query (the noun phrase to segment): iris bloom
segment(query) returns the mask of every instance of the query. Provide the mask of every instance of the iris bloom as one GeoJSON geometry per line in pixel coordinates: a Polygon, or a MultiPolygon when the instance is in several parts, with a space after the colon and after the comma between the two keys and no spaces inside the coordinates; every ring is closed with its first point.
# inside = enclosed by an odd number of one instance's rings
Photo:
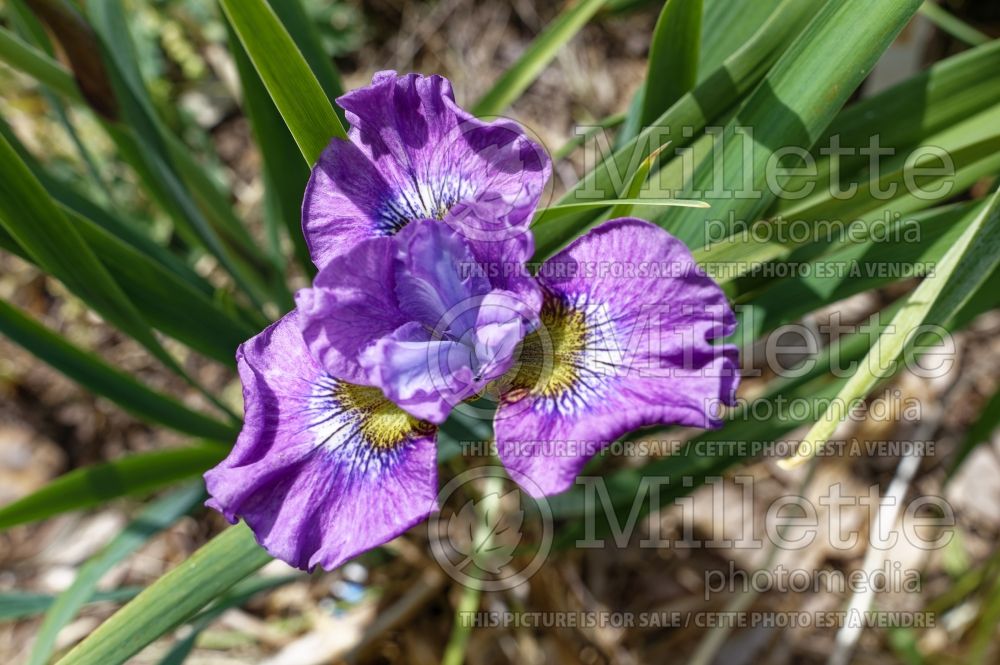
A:
{"type": "Polygon", "coordinates": [[[212,506],[233,522],[243,517],[267,551],[297,567],[328,569],[399,534],[437,509],[435,432],[456,405],[491,386],[501,396],[493,427],[502,461],[543,495],[567,490],[585,462],[603,446],[638,427],[660,424],[717,427],[719,403],[731,403],[736,387],[736,348],[715,343],[733,332],[736,321],[721,289],[700,271],[684,245],[658,227],[637,219],[614,220],[595,228],[545,263],[535,279],[521,268],[534,251],[528,226],[549,173],[549,162],[513,123],[481,123],[458,107],[444,78],[377,74],[371,86],[340,98],[352,126],[348,141],[334,140],[314,169],[305,197],[303,226],[314,261],[320,270],[312,287],[297,294],[297,309],[240,347],[237,358],[245,399],[245,425],[229,458],[205,475],[212,506]]]}

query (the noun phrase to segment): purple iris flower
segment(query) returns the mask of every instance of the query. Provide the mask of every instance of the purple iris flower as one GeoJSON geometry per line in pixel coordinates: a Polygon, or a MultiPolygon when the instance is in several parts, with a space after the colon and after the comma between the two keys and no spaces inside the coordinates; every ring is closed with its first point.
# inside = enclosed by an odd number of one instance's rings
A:
{"type": "Polygon", "coordinates": [[[436,433],[434,426],[404,413],[375,388],[347,384],[330,376],[311,356],[302,339],[295,310],[241,346],[236,355],[244,396],[244,426],[231,453],[223,462],[205,474],[210,505],[233,523],[243,517],[267,552],[295,567],[332,569],[358,553],[384,543],[420,521],[437,508],[436,433]]]}
{"type": "Polygon", "coordinates": [[[304,340],[314,358],[332,375],[346,381],[378,387],[400,407],[415,416],[441,425],[455,405],[474,395],[511,368],[519,343],[536,325],[541,296],[533,280],[525,276],[517,292],[494,287],[463,235],[434,220],[413,221],[394,236],[365,239],[345,254],[331,260],[317,275],[313,288],[300,291],[296,296],[304,340]]]}
{"type": "Polygon", "coordinates": [[[241,346],[236,356],[245,399],[245,425],[230,456],[205,476],[212,506],[233,522],[242,517],[268,552],[299,568],[330,568],[401,533],[437,509],[435,433],[455,406],[491,386],[501,398],[494,425],[500,458],[516,477],[527,477],[543,495],[567,490],[589,456],[635,428],[657,424],[717,427],[717,405],[732,403],[737,383],[737,348],[716,343],[734,331],[735,319],[722,290],[700,271],[684,245],[656,226],[637,219],[614,220],[597,227],[545,263],[535,279],[522,268],[534,251],[528,226],[549,175],[549,161],[514,123],[477,121],[457,106],[445,79],[382,72],[367,87],[340,98],[352,125],[349,141],[334,140],[314,168],[303,206],[304,230],[318,274],[312,287],[297,294],[297,309],[241,346]]]}
{"type": "Polygon", "coordinates": [[[505,466],[531,480],[543,496],[568,489],[587,460],[606,445],[637,428],[654,425],[679,425],[708,428],[720,426],[719,405],[733,403],[738,382],[738,348],[714,343],[735,332],[736,319],[721,288],[700,270],[684,244],[657,226],[639,219],[618,219],[602,223],[543,264],[537,277],[545,296],[538,329],[523,341],[517,366],[505,377],[494,425],[498,453],[505,466]]]}
{"type": "Polygon", "coordinates": [[[403,75],[385,71],[376,73],[370,86],[347,93],[337,100],[344,109],[351,127],[348,141],[334,139],[314,167],[303,201],[303,230],[315,265],[321,268],[368,237],[391,236],[415,220],[432,219],[443,221],[469,240],[479,261],[518,260],[516,255],[504,256],[505,251],[519,252],[526,260],[532,253],[529,225],[549,177],[552,164],[541,147],[527,138],[522,128],[506,119],[486,123],[457,106],[450,83],[440,76],[403,75]]]}

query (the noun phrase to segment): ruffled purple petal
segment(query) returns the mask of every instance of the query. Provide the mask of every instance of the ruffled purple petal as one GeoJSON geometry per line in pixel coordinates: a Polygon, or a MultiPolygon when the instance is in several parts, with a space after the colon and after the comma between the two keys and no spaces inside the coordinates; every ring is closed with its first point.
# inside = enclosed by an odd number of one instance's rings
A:
{"type": "MultiPolygon", "coordinates": [[[[338,99],[351,125],[348,141],[333,139],[314,168],[303,201],[303,228],[314,263],[320,268],[364,238],[392,235],[414,220],[428,218],[450,221],[454,228],[471,224],[464,219],[471,209],[478,224],[482,221],[526,228],[550,175],[550,161],[539,146],[527,139],[522,128],[509,121],[484,122],[463,111],[455,102],[450,83],[440,76],[398,75],[394,72],[379,72],[370,86],[353,91],[338,99]]],[[[475,237],[485,237],[478,225],[475,237]]]]}
{"type": "Polygon", "coordinates": [[[329,374],[345,381],[369,385],[367,374],[357,361],[361,352],[380,338],[389,334],[407,321],[408,317],[401,311],[396,295],[396,259],[399,249],[393,238],[370,238],[359,243],[350,254],[336,258],[317,275],[312,288],[299,290],[296,296],[302,335],[311,354],[329,374]]]}
{"type": "Polygon", "coordinates": [[[734,332],[736,320],[722,290],[699,269],[685,246],[660,228],[638,219],[619,219],[600,225],[545,263],[538,275],[545,295],[539,330],[524,340],[519,366],[510,381],[495,419],[498,452],[504,464],[531,479],[545,495],[567,490],[587,460],[604,446],[636,428],[652,425],[719,426],[718,405],[732,403],[738,381],[737,347],[712,343],[734,332]]]}
{"type": "Polygon", "coordinates": [[[240,347],[237,358],[244,390],[245,424],[232,452],[224,461],[204,475],[210,499],[206,504],[222,513],[231,523],[244,518],[266,551],[295,567],[310,570],[317,566],[329,570],[360,553],[396,537],[437,509],[435,428],[409,416],[387,401],[376,389],[354,386],[333,379],[311,358],[301,336],[296,312],[292,312],[240,347]]]}

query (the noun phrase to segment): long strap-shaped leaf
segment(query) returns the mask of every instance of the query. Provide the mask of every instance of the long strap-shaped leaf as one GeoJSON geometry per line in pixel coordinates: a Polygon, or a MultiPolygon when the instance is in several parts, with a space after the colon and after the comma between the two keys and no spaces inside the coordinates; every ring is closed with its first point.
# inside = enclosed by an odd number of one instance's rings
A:
{"type": "Polygon", "coordinates": [[[581,0],[568,8],[546,27],[514,65],[506,71],[494,85],[474,106],[472,112],[477,116],[494,115],[502,112],[521,95],[569,40],[580,31],[604,4],[607,0],[581,0]]]}
{"type": "MultiPolygon", "coordinates": [[[[267,200],[265,222],[271,226],[269,233],[274,237],[278,236],[277,228],[284,228],[295,249],[296,258],[308,273],[313,274],[315,270],[302,232],[301,211],[303,192],[309,177],[309,166],[301,160],[299,148],[231,26],[227,23],[230,48],[241,81],[243,110],[250,123],[256,143],[260,149],[267,200]]],[[[276,243],[275,249],[280,249],[280,243],[276,243]]]]}
{"type": "Polygon", "coordinates": [[[934,274],[924,279],[895,316],[887,330],[880,335],[867,355],[819,420],[815,423],[802,440],[797,456],[789,461],[789,465],[799,464],[818,452],[845,418],[852,405],[867,395],[886,374],[887,368],[894,367],[906,348],[915,342],[914,334],[926,320],[941,325],[944,321],[936,320],[936,313],[953,311],[959,308],[991,273],[1000,261],[1000,188],[987,205],[935,267],[934,274]]]}
{"type": "Polygon", "coordinates": [[[46,665],[55,649],[55,643],[59,631],[70,622],[80,609],[92,596],[101,578],[112,568],[145,543],[153,536],[179,519],[203,500],[205,493],[201,483],[192,483],[151,503],[113,540],[80,568],[72,584],[57,597],[38,630],[28,665],[46,665]]]}
{"type": "MultiPolygon", "coordinates": [[[[50,594],[12,591],[13,592],[0,593],[0,621],[10,621],[27,618],[42,614],[52,606],[56,598],[50,594]]],[[[93,603],[106,602],[124,602],[132,599],[142,591],[141,587],[130,586],[106,591],[98,591],[93,594],[89,602],[93,603]]]]}
{"type": "Polygon", "coordinates": [[[347,138],[343,126],[307,62],[271,7],[263,0],[220,0],[223,9],[287,125],[309,166],[315,163],[331,139],[335,137],[347,138]]]}
{"type": "Polygon", "coordinates": [[[150,327],[66,217],[5,139],[0,136],[0,224],[43,270],[55,277],[111,323],[134,338],[169,368],[194,386],[200,388],[158,341],[150,327]]]}
{"type": "Polygon", "coordinates": [[[188,408],[171,397],[148,388],[130,375],[111,366],[95,355],[77,347],[4,301],[0,300],[0,333],[21,346],[68,377],[95,393],[111,400],[137,417],[188,434],[228,441],[235,433],[234,428],[188,408]]]}
{"type": "Polygon", "coordinates": [[[243,523],[226,530],[152,585],[101,625],[79,645],[59,661],[59,665],[119,665],[156,639],[189,618],[215,598],[269,562],[271,558],[256,542],[249,528],[243,523]]]}
{"type": "Polygon", "coordinates": [[[647,77],[645,82],[640,126],[650,125],[682,96],[693,88],[697,79],[701,36],[702,0],[667,0],[656,23],[650,48],[647,77]]]}
{"type": "Polygon", "coordinates": [[[120,497],[150,492],[199,475],[223,459],[228,452],[228,448],[221,445],[204,443],[187,447],[134,454],[110,462],[77,469],[60,476],[32,494],[0,508],[0,530],[48,518],[66,512],[88,508],[120,497]]]}
{"type": "MultiPolygon", "coordinates": [[[[737,51],[692,91],[686,94],[649,127],[627,142],[609,158],[602,160],[559,200],[559,205],[614,196],[621,192],[645,159],[669,139],[674,150],[683,147],[693,139],[678,130],[666,135],[665,130],[688,128],[698,132],[715,118],[723,114],[760,81],[786,47],[787,43],[803,25],[811,10],[811,3],[794,0],[783,0],[781,5],[747,43],[737,51]]],[[[581,232],[594,220],[594,214],[581,214],[533,226],[536,249],[534,260],[543,260],[572,236],[581,232]]]]}
{"type": "Polygon", "coordinates": [[[0,28],[0,59],[15,68],[48,85],[61,94],[72,99],[82,99],[71,74],[56,61],[28,44],[8,30],[0,28]]]}
{"type": "Polygon", "coordinates": [[[920,7],[921,0],[833,0],[825,4],[808,26],[782,56],[722,133],[722,178],[716,176],[715,160],[707,160],[698,167],[690,191],[701,191],[712,206],[710,215],[690,209],[677,210],[665,217],[667,228],[683,241],[696,247],[703,244],[705,220],[755,220],[777,196],[765,183],[766,165],[777,147],[794,146],[809,150],[892,41],[920,7]],[[761,197],[740,196],[748,187],[760,190],[761,197]],[[752,143],[752,155],[747,156],[745,141],[752,143]]]}

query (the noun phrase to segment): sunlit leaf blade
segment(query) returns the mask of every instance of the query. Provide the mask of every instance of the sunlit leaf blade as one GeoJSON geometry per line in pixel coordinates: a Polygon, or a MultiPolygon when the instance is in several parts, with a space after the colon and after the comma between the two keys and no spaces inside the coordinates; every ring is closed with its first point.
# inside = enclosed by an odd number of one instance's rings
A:
{"type": "MultiPolygon", "coordinates": [[[[86,243],[147,321],[162,332],[225,364],[233,364],[236,345],[253,335],[254,329],[241,321],[237,312],[225,311],[213,300],[214,288],[185,264],[132,226],[75,192],[71,186],[48,176],[20,144],[12,144],[71,221],[86,243]]],[[[0,247],[33,262],[32,257],[5,231],[0,230],[0,247]]],[[[6,125],[0,121],[0,132],[6,137],[13,137],[6,125]]]]}
{"type": "Polygon", "coordinates": [[[72,620],[87,601],[92,597],[101,578],[114,567],[155,535],[187,513],[205,498],[204,489],[201,483],[195,483],[171,493],[151,503],[113,540],[97,554],[80,567],[72,584],[58,596],[48,611],[36,634],[28,665],[46,665],[55,650],[55,644],[59,631],[72,620]]]}
{"type": "MultiPolygon", "coordinates": [[[[961,205],[938,209],[888,227],[884,238],[880,235],[862,242],[838,241],[832,250],[817,258],[803,257],[793,254],[779,262],[771,263],[761,262],[759,272],[780,278],[736,280],[733,296],[742,306],[737,314],[741,326],[736,338],[751,341],[783,324],[792,322],[830,302],[836,302],[869,289],[879,288],[906,278],[922,275],[942,257],[975,218],[980,206],[961,205]]],[[[730,275],[736,271],[726,263],[702,263],[708,273],[722,283],[731,282],[730,275]]]]}
{"type": "Polygon", "coordinates": [[[270,561],[271,557],[257,544],[251,531],[244,523],[229,528],[157,581],[101,625],[67,655],[58,661],[58,665],[120,665],[147,645],[191,617],[203,607],[270,561]]]}
{"type": "Polygon", "coordinates": [[[299,0],[268,0],[269,4],[299,49],[326,95],[340,118],[342,123],[346,123],[343,111],[336,104],[336,99],[344,93],[342,80],[329,54],[325,52],[317,27],[299,0]]]}
{"type": "Polygon", "coordinates": [[[558,52],[596,13],[607,0],[579,0],[555,18],[532,43],[514,65],[509,68],[483,97],[474,105],[472,112],[478,116],[488,116],[500,114],[522,94],[540,74],[558,52]]]}
{"type": "Polygon", "coordinates": [[[702,23],[701,27],[702,39],[699,55],[698,76],[699,82],[705,79],[707,74],[714,71],[734,52],[750,39],[754,34],[778,9],[782,3],[781,0],[704,0],[702,23]]]}
{"type": "MultiPolygon", "coordinates": [[[[160,119],[140,73],[128,26],[126,13],[121,0],[96,0],[85,5],[89,23],[86,27],[63,36],[62,43],[81,41],[101,55],[103,83],[113,98],[116,120],[103,122],[103,127],[115,144],[120,155],[138,174],[150,195],[170,217],[180,235],[193,247],[202,247],[214,256],[252,300],[260,307],[270,299],[267,274],[271,267],[231,209],[227,198],[196,162],[188,148],[168,131],[160,119]]],[[[69,7],[64,0],[52,0],[52,5],[60,7],[63,14],[76,15],[76,9],[69,7]]],[[[93,107],[96,102],[91,95],[88,100],[93,107]]]]}
{"type": "Polygon", "coordinates": [[[697,80],[702,16],[702,0],[666,0],[654,29],[648,62],[648,71],[644,87],[640,125],[645,126],[653,122],[676,102],[681,97],[693,88],[697,80]]]}
{"type": "Polygon", "coordinates": [[[619,199],[603,199],[588,201],[581,201],[550,206],[537,211],[533,223],[542,224],[583,210],[604,209],[610,208],[615,209],[620,209],[625,206],[644,205],[670,207],[691,207],[704,208],[709,207],[707,203],[691,199],[661,199],[624,197],[619,199]]]}
{"type": "Polygon", "coordinates": [[[817,452],[829,439],[838,424],[846,417],[849,406],[864,398],[879,381],[885,377],[886,368],[893,367],[904,350],[914,342],[914,333],[925,321],[940,324],[964,303],[1000,262],[1000,189],[935,267],[934,273],[924,279],[914,292],[908,296],[906,303],[893,319],[890,328],[880,335],[864,360],[820,418],[803,438],[799,454],[790,464],[800,463],[817,452]]]}
{"type": "MultiPolygon", "coordinates": [[[[185,151],[176,150],[176,140],[166,139],[150,104],[144,97],[144,90],[134,65],[135,59],[128,39],[121,39],[121,34],[127,34],[117,0],[101,0],[87,4],[96,27],[104,27],[107,34],[113,34],[107,70],[103,66],[89,76],[111,77],[93,86],[115,89],[98,99],[91,96],[88,103],[75,85],[66,87],[64,79],[54,71],[62,67],[38,49],[31,54],[33,58],[47,62],[40,82],[77,104],[90,105],[106,115],[111,109],[116,118],[123,112],[130,124],[129,128],[105,118],[104,127],[124,158],[142,178],[148,192],[171,217],[186,240],[197,246],[202,245],[209,249],[259,303],[264,301],[254,271],[248,270],[222,246],[210,225],[180,185],[180,176],[172,172],[165,159],[168,152],[190,160],[185,151]],[[116,66],[121,61],[127,65],[121,73],[116,66]]],[[[62,0],[54,0],[45,6],[72,19],[63,23],[61,38],[72,44],[72,48],[99,52],[102,48],[94,31],[79,19],[78,12],[62,0]]],[[[187,168],[184,172],[204,194],[207,178],[199,169],[187,168]]],[[[241,246],[252,254],[254,250],[252,243],[246,242],[241,246]]],[[[215,219],[226,217],[216,213],[215,219]]]]}
{"type": "MultiPolygon", "coordinates": [[[[612,219],[630,216],[637,205],[641,205],[640,201],[645,201],[645,204],[662,205],[665,204],[654,199],[639,199],[640,196],[652,169],[656,164],[660,154],[670,145],[667,143],[653,151],[640,165],[621,194],[620,201],[608,212],[608,218],[612,219]]],[[[700,202],[694,202],[696,207],[708,207],[708,203],[700,202]]],[[[676,202],[679,200],[672,200],[671,205],[685,205],[676,202]]]]}
{"type": "Polygon", "coordinates": [[[212,624],[212,622],[231,608],[241,606],[258,594],[302,579],[304,574],[294,574],[279,577],[259,576],[244,581],[237,584],[194,618],[188,635],[175,643],[159,663],[159,665],[181,665],[194,648],[201,633],[212,624]]]}
{"type": "Polygon", "coordinates": [[[89,390],[107,398],[141,419],[161,424],[175,430],[197,436],[227,440],[234,434],[233,428],[214,419],[191,410],[171,397],[149,389],[130,375],[111,366],[95,355],[81,349],[35,321],[16,308],[0,299],[0,333],[89,390]]]}
{"type": "MultiPolygon", "coordinates": [[[[114,279],[123,286],[123,291],[132,300],[143,317],[155,328],[207,356],[227,365],[233,365],[237,346],[254,334],[254,329],[240,320],[235,314],[224,312],[216,302],[162,266],[121,240],[114,234],[72,211],[66,210],[82,237],[114,279]]],[[[0,247],[23,257],[29,262],[33,260],[7,232],[0,231],[0,247]]]]}
{"type": "Polygon", "coordinates": [[[81,217],[71,215],[85,240],[118,283],[122,284],[124,291],[147,321],[158,330],[197,351],[226,365],[234,365],[237,346],[254,335],[256,331],[237,317],[222,310],[219,304],[210,297],[193,288],[156,263],[145,259],[141,254],[102,228],[81,217]]]}
{"type": "MultiPolygon", "coordinates": [[[[839,155],[835,163],[831,157],[814,150],[813,155],[817,162],[816,175],[792,177],[784,186],[788,192],[800,192],[812,182],[820,184],[830,182],[831,176],[843,181],[842,188],[848,187],[852,176],[863,173],[870,165],[870,156],[859,151],[868,148],[873,137],[877,137],[880,147],[894,150],[896,155],[906,155],[917,145],[939,145],[930,136],[947,131],[1000,102],[1000,87],[995,84],[992,74],[1000,69],[1000,39],[983,46],[966,51],[937,62],[927,69],[886,90],[851,105],[839,113],[816,145],[829,149],[835,136],[840,146],[851,149],[851,153],[839,155]]],[[[799,208],[809,201],[831,201],[830,187],[821,187],[815,195],[805,200],[777,199],[768,213],[775,214],[799,208]]]]}
{"type": "Polygon", "coordinates": [[[109,232],[173,273],[207,296],[213,292],[213,287],[182,260],[152,239],[147,225],[123,219],[81,194],[72,184],[49,174],[39,161],[23,146],[6,122],[0,117],[0,132],[55,201],[65,210],[73,210],[109,232]]]}
{"type": "Polygon", "coordinates": [[[75,469],[55,479],[34,493],[0,508],[0,529],[48,518],[66,512],[85,509],[121,497],[150,492],[200,475],[223,459],[228,452],[226,446],[205,443],[187,447],[134,454],[106,463],[75,469]]]}
{"type": "Polygon", "coordinates": [[[346,133],[330,102],[300,51],[269,5],[263,0],[219,0],[224,11],[295,140],[308,165],[313,165],[333,137],[346,138],[346,133]]]}
{"type": "MultiPolygon", "coordinates": [[[[812,5],[794,0],[783,0],[782,4],[749,41],[692,91],[684,96],[650,126],[602,161],[564,194],[558,203],[564,204],[614,196],[618,194],[648,155],[669,140],[674,151],[684,147],[693,139],[682,133],[673,133],[672,128],[691,128],[692,132],[700,131],[711,121],[724,113],[759,82],[811,14],[812,5]]],[[[596,217],[590,213],[583,213],[533,226],[536,246],[535,260],[542,260],[575,235],[581,234],[596,217]]]]}
{"type": "MultiPolygon", "coordinates": [[[[757,219],[777,195],[765,185],[766,164],[776,148],[794,146],[809,150],[895,37],[918,9],[921,0],[840,0],[826,3],[779,60],[725,128],[721,137],[722,174],[717,176],[714,159],[700,164],[688,191],[707,192],[702,197],[712,204],[711,218],[724,221],[757,219]],[[760,192],[761,197],[739,195],[749,186],[760,192]],[[752,154],[748,153],[744,141],[753,146],[752,154]]],[[[680,209],[662,218],[666,228],[686,243],[700,247],[708,214],[680,209]]]]}

